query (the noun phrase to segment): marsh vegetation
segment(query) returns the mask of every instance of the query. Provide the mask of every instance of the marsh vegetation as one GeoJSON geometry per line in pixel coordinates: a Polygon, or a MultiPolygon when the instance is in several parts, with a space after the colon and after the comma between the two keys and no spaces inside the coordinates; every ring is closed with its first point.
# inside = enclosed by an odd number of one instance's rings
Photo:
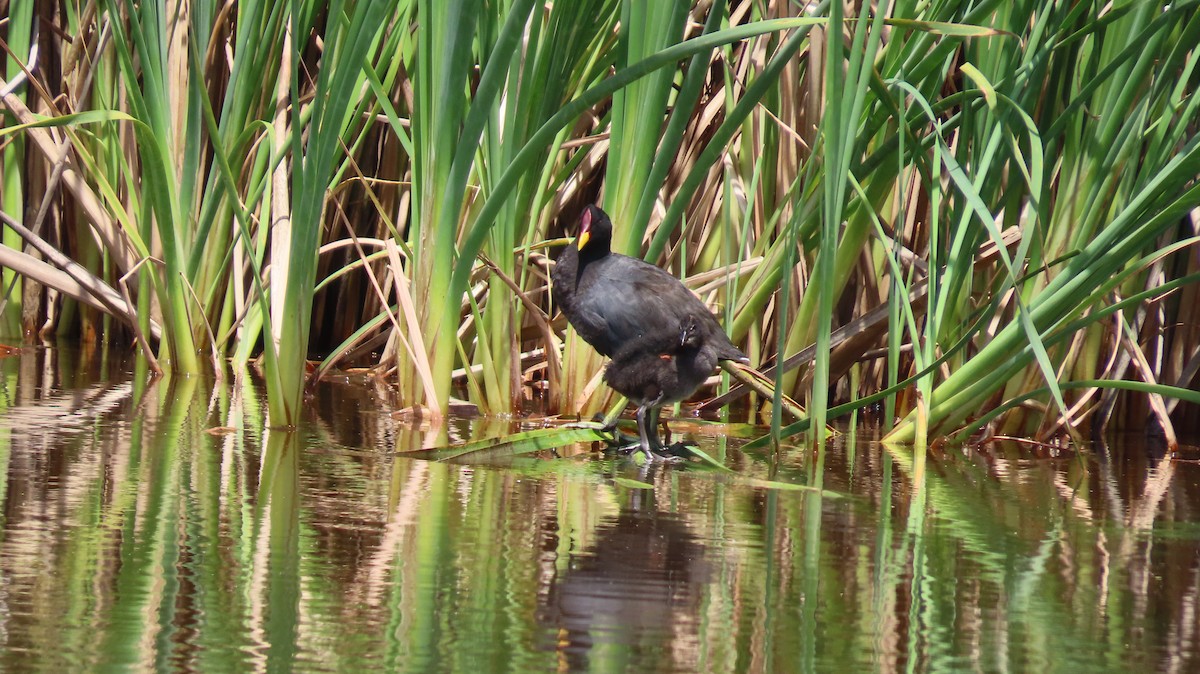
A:
{"type": "MultiPolygon", "coordinates": [[[[234,1],[0,0],[0,336],[0,382],[0,668],[238,670],[273,669],[815,671],[825,669],[1190,671],[1200,657],[1197,474],[1178,438],[1200,427],[1200,181],[1200,1],[963,0],[842,3],[771,0],[234,1]],[[604,360],[563,319],[549,287],[553,262],[592,203],[613,216],[612,249],[664,268],[703,300],[762,377],[715,376],[697,394],[723,421],[671,420],[698,444],[689,463],[647,467],[597,452],[595,429],[562,421],[622,407],[603,381],[604,360]],[[1106,446],[1115,426],[1135,434],[1106,446]]],[[[691,389],[668,375],[653,380],[662,389],[691,389]]]]}
{"type": "Polygon", "coordinates": [[[899,443],[976,431],[1051,441],[1103,428],[1112,420],[1158,426],[1174,445],[1176,423],[1197,424],[1193,379],[1200,365],[1195,208],[1200,205],[1197,70],[1200,13],[1196,2],[1010,2],[1003,0],[862,3],[577,1],[573,2],[103,2],[4,3],[2,176],[4,332],[127,344],[154,370],[240,372],[261,361],[274,425],[296,423],[305,384],[346,367],[367,368],[398,387],[403,404],[442,416],[456,391],[488,414],[510,414],[534,396],[566,415],[591,414],[612,401],[599,379],[603,361],[557,317],[547,289],[549,261],[586,203],[601,202],[617,224],[614,249],[649,260],[680,277],[717,312],[736,344],[765,370],[770,386],[735,414],[791,433],[866,407],[899,443]]]}

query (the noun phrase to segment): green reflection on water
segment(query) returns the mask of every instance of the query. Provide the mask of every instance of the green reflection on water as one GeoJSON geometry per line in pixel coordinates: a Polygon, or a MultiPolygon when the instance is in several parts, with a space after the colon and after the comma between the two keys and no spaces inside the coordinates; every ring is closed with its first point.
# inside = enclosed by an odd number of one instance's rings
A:
{"type": "Polygon", "coordinates": [[[685,465],[644,470],[584,447],[561,447],[559,459],[516,457],[503,466],[454,465],[403,458],[399,452],[515,432],[519,423],[458,420],[434,430],[396,420],[390,391],[367,380],[331,382],[320,388],[299,431],[266,430],[261,391],[251,383],[219,384],[192,378],[148,384],[118,363],[107,369],[68,352],[34,349],[0,363],[0,500],[0,669],[341,670],[363,668],[409,671],[814,671],[871,669],[937,671],[1196,669],[1199,638],[1195,603],[1200,583],[1200,468],[1187,462],[1147,461],[1143,446],[1086,459],[1040,459],[1017,447],[931,453],[922,471],[912,456],[885,453],[860,433],[850,446],[832,444],[822,455],[794,447],[777,458],[747,454],[707,426],[693,428],[705,452],[725,458],[734,476],[685,465]],[[829,492],[764,488],[771,480],[811,485],[829,492]]]}

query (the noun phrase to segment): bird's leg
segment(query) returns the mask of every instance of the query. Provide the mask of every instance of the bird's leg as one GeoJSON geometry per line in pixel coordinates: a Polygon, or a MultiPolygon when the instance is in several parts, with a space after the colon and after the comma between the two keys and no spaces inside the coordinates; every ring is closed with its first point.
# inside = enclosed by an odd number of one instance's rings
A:
{"type": "Polygon", "coordinates": [[[685,455],[687,445],[686,441],[681,441],[668,444],[662,443],[659,439],[657,433],[660,426],[664,429],[668,443],[672,438],[670,428],[668,424],[660,419],[661,407],[656,407],[653,411],[653,440],[655,451],[660,453],[658,458],[664,458],[670,461],[678,460],[681,456],[685,455]]]}
{"type": "Polygon", "coordinates": [[[662,451],[663,445],[658,434],[658,427],[660,423],[660,417],[661,407],[656,405],[651,408],[649,415],[649,428],[648,433],[652,449],[656,451],[662,451]]]}
{"type": "Polygon", "coordinates": [[[647,417],[652,416],[655,409],[657,409],[648,403],[638,406],[636,414],[637,422],[640,439],[640,448],[645,456],[648,463],[653,462],[656,458],[653,452],[653,448],[651,442],[651,437],[653,437],[655,446],[658,444],[657,435],[652,424],[647,417]]]}
{"type": "Polygon", "coordinates": [[[663,445],[658,435],[658,428],[660,421],[661,406],[653,404],[647,413],[646,428],[647,444],[652,448],[651,453],[647,451],[647,456],[653,456],[655,461],[675,462],[681,460],[675,445],[667,446],[663,445]]]}

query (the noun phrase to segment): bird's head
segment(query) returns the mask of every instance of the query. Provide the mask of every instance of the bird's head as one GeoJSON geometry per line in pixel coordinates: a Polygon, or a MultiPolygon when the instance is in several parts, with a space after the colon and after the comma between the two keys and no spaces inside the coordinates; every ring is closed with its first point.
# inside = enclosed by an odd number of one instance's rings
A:
{"type": "Polygon", "coordinates": [[[683,317],[680,322],[680,339],[679,344],[681,348],[694,347],[699,345],[700,339],[699,324],[695,316],[689,314],[683,317]]]}
{"type": "Polygon", "coordinates": [[[608,216],[605,212],[595,205],[587,205],[580,218],[579,232],[575,244],[577,248],[581,251],[590,246],[602,251],[607,251],[611,243],[612,226],[608,216]]]}

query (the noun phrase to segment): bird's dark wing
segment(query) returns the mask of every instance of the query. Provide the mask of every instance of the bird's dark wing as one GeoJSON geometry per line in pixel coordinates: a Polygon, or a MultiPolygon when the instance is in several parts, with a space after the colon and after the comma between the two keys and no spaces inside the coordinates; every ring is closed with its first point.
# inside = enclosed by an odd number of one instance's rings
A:
{"type": "Polygon", "coordinates": [[[675,278],[661,269],[634,258],[613,255],[609,263],[587,268],[582,282],[594,291],[577,294],[575,305],[578,321],[573,321],[581,335],[604,355],[611,355],[623,345],[646,336],[667,336],[674,339],[679,333],[681,320],[687,315],[707,317],[715,322],[706,306],[675,278]]]}
{"type": "Polygon", "coordinates": [[[678,334],[678,321],[672,322],[670,314],[665,312],[661,299],[654,295],[646,293],[642,284],[630,279],[616,279],[608,286],[621,294],[615,296],[592,294],[577,297],[575,312],[578,318],[573,322],[581,336],[605,356],[612,356],[622,345],[641,340],[647,335],[678,334]]]}

